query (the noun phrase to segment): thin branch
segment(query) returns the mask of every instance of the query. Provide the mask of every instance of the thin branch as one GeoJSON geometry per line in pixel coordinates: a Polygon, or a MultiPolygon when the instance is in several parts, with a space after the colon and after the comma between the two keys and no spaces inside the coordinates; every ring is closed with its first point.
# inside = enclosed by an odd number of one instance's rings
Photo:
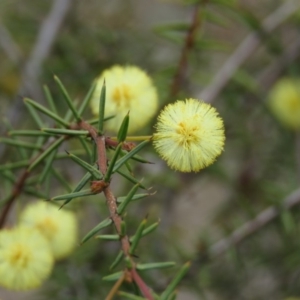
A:
{"type": "Polygon", "coordinates": [[[291,64],[294,61],[300,56],[300,39],[295,39],[291,44],[287,46],[285,50],[280,57],[275,58],[273,63],[271,64],[258,75],[257,80],[258,84],[264,89],[265,89],[271,86],[277,79],[287,66],[291,64]]]}
{"type": "Polygon", "coordinates": [[[13,63],[15,65],[19,65],[22,59],[22,54],[21,50],[17,44],[12,37],[10,33],[7,29],[3,24],[0,24],[0,45],[3,50],[7,56],[13,63]]]}
{"type": "Polygon", "coordinates": [[[63,21],[68,11],[71,6],[72,0],[54,0],[51,10],[46,18],[42,24],[40,29],[34,46],[31,53],[30,57],[25,65],[24,70],[22,76],[22,85],[20,89],[21,93],[25,92],[29,92],[33,97],[34,95],[36,99],[40,94],[38,90],[38,78],[41,72],[42,66],[45,60],[48,56],[50,52],[63,21]]]}
{"type": "MultiPolygon", "coordinates": [[[[117,209],[117,201],[109,185],[104,188],[103,192],[106,198],[106,202],[109,210],[110,216],[113,222],[117,232],[120,237],[123,252],[125,256],[129,259],[131,266],[129,270],[129,274],[131,274],[132,278],[139,288],[142,293],[146,299],[150,300],[154,300],[147,286],[138,274],[136,270],[136,264],[130,254],[130,241],[128,235],[123,235],[121,231],[122,216],[118,214],[117,209]]],[[[99,135],[96,129],[92,126],[84,121],[80,121],[78,124],[79,128],[84,130],[88,130],[90,135],[93,139],[96,145],[97,149],[98,156],[97,160],[98,166],[102,174],[105,175],[107,168],[106,145],[106,139],[104,135],[99,135]]]]}
{"type": "MultiPolygon", "coordinates": [[[[35,99],[43,99],[42,92],[39,87],[38,78],[41,72],[43,64],[50,52],[63,21],[67,13],[71,6],[72,0],[54,0],[52,8],[42,24],[40,29],[34,46],[22,72],[21,77],[21,85],[19,88],[18,94],[30,94],[31,97],[35,99]]],[[[6,113],[6,116],[10,121],[14,128],[22,119],[23,103],[18,96],[14,102],[6,113]]],[[[0,156],[2,156],[5,150],[4,146],[0,144],[0,156]]]]}
{"type": "MultiPolygon", "coordinates": [[[[39,158],[39,156],[43,154],[45,150],[49,147],[55,142],[56,142],[56,139],[51,138],[49,141],[38,154],[34,157],[28,162],[28,166],[20,175],[16,181],[13,189],[9,197],[8,198],[6,203],[0,215],[0,229],[4,226],[10,210],[12,206],[18,197],[22,192],[25,184],[30,174],[28,170],[28,168],[35,160],[39,158]]],[[[63,138],[67,139],[70,137],[66,136],[63,138]]]]}
{"type": "MultiPolygon", "coordinates": [[[[201,91],[198,97],[200,99],[202,99],[207,102],[213,102],[217,97],[230,80],[235,73],[241,66],[255,51],[259,46],[261,42],[261,35],[257,32],[250,33],[238,47],[230,56],[219,70],[216,71],[216,76],[212,80],[211,84],[201,91]]],[[[293,14],[299,10],[300,6],[300,0],[291,0],[286,2],[270,15],[263,21],[261,27],[262,31],[266,33],[270,33],[278,27],[282,23],[293,14]]]]}
{"type": "Polygon", "coordinates": [[[123,282],[125,278],[125,273],[122,274],[122,275],[116,282],[112,288],[109,293],[106,297],[105,300],[112,300],[118,291],[123,282]]]}
{"type": "Polygon", "coordinates": [[[252,220],[246,223],[239,228],[234,231],[230,236],[222,239],[209,247],[207,254],[212,259],[225,253],[230,247],[236,246],[244,240],[251,235],[255,233],[267,225],[272,221],[279,216],[282,210],[289,210],[300,203],[300,189],[297,189],[284,199],[282,203],[282,209],[275,206],[271,206],[260,213],[252,220]]]}
{"type": "Polygon", "coordinates": [[[200,10],[200,4],[199,2],[195,8],[193,18],[189,28],[186,36],[184,45],[182,49],[181,54],[177,68],[173,80],[170,91],[170,95],[169,98],[172,98],[176,96],[183,82],[185,74],[187,67],[188,59],[188,55],[191,50],[193,47],[195,42],[197,30],[200,28],[201,21],[199,12],[200,10]]]}

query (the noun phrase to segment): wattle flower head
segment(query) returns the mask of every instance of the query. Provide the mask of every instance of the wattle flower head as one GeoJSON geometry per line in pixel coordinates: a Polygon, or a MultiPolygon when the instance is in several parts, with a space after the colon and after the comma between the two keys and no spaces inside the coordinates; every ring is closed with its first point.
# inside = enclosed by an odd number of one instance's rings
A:
{"type": "Polygon", "coordinates": [[[76,247],[78,231],[77,218],[73,212],[65,210],[61,210],[56,206],[52,204],[40,201],[28,205],[21,214],[20,219],[20,225],[36,229],[47,238],[54,257],[56,259],[62,259],[69,255],[74,249],[76,247]]]}
{"type": "Polygon", "coordinates": [[[223,150],[225,138],[223,121],[219,116],[215,108],[204,102],[194,99],[187,99],[184,101],[180,101],[167,105],[162,111],[158,117],[158,121],[156,125],[156,132],[153,136],[153,145],[159,154],[167,163],[172,169],[184,172],[198,171],[213,163],[223,150]]]}
{"type": "Polygon", "coordinates": [[[92,99],[91,100],[91,108],[94,114],[98,116],[99,110],[99,104],[101,89],[105,79],[106,87],[106,95],[105,116],[109,116],[113,115],[116,116],[105,123],[105,128],[113,132],[117,132],[124,118],[130,110],[130,120],[128,132],[133,132],[145,126],[155,114],[158,108],[158,98],[156,89],[153,84],[151,79],[144,71],[137,67],[133,66],[120,66],[116,65],[104,71],[97,80],[97,85],[92,99]]]}
{"type": "Polygon", "coordinates": [[[26,290],[35,288],[41,285],[45,279],[49,276],[52,270],[54,259],[48,242],[37,230],[23,227],[13,228],[0,231],[0,285],[12,290],[26,290]]]}
{"type": "Polygon", "coordinates": [[[273,87],[270,92],[268,102],[270,108],[274,115],[282,124],[288,128],[296,130],[300,130],[300,79],[292,78],[285,78],[278,81],[273,87]]]}

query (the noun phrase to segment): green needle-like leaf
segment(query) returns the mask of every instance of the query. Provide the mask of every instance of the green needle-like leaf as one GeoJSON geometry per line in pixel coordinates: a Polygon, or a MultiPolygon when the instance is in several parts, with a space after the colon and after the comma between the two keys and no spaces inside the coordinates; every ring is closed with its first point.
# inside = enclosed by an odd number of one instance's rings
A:
{"type": "Polygon", "coordinates": [[[36,149],[41,150],[41,147],[38,145],[23,141],[19,141],[14,139],[6,138],[0,138],[0,143],[2,143],[13,146],[21,147],[29,149],[36,149]]]}
{"type": "Polygon", "coordinates": [[[63,175],[63,174],[56,169],[52,167],[51,168],[51,172],[55,177],[65,188],[68,192],[72,192],[72,187],[71,187],[69,182],[63,175]]]}
{"type": "Polygon", "coordinates": [[[79,165],[89,172],[98,180],[102,179],[102,175],[99,170],[94,167],[73,154],[66,152],[70,155],[68,156],[79,165]]]}
{"type": "Polygon", "coordinates": [[[17,169],[27,167],[29,164],[29,160],[24,160],[20,161],[11,163],[7,163],[3,165],[0,165],[0,171],[9,170],[17,169]]]}
{"type": "Polygon", "coordinates": [[[135,300],[145,300],[147,299],[139,296],[136,296],[136,295],[121,291],[120,292],[119,290],[118,295],[124,297],[124,299],[135,300]]]}
{"type": "Polygon", "coordinates": [[[116,258],[111,265],[109,269],[112,271],[121,261],[124,255],[123,251],[119,251],[119,252],[116,258]]]}
{"type": "Polygon", "coordinates": [[[24,192],[29,195],[36,197],[34,198],[46,199],[48,198],[47,195],[43,193],[35,188],[31,187],[24,187],[24,192]]]}
{"type": "Polygon", "coordinates": [[[24,98],[24,103],[33,120],[34,120],[38,128],[41,128],[45,126],[39,115],[38,115],[36,111],[31,104],[27,103],[24,98]]]}
{"type": "MultiPolygon", "coordinates": [[[[152,194],[142,193],[144,194],[137,194],[132,197],[131,201],[136,201],[144,198],[149,196],[150,195],[152,194]]],[[[118,197],[117,199],[117,203],[121,203],[125,201],[124,200],[128,197],[126,196],[122,196],[124,197],[118,197]]]]}
{"type": "Polygon", "coordinates": [[[105,108],[106,92],[106,85],[104,80],[104,82],[101,91],[99,105],[99,112],[98,125],[98,129],[101,134],[103,133],[104,119],[105,108]]]}
{"type": "Polygon", "coordinates": [[[129,122],[129,111],[128,113],[123,120],[118,132],[117,139],[119,143],[124,142],[126,139],[127,134],[128,130],[129,122]]]}
{"type": "MultiPolygon", "coordinates": [[[[35,144],[41,147],[42,148],[46,143],[49,137],[45,136],[38,136],[35,141],[35,144]]],[[[32,151],[31,155],[31,159],[35,159],[37,156],[41,154],[40,150],[38,149],[36,149],[32,151]]]]}
{"type": "Polygon", "coordinates": [[[119,144],[115,150],[115,152],[113,156],[107,169],[106,173],[104,177],[104,181],[107,182],[109,182],[117,159],[120,153],[122,146],[122,144],[119,144]]]}
{"type": "Polygon", "coordinates": [[[1,176],[9,181],[9,182],[14,183],[15,183],[15,179],[16,180],[14,175],[11,171],[7,170],[3,170],[3,171],[0,169],[1,172],[0,175],[1,176]]]}
{"type": "Polygon", "coordinates": [[[168,298],[168,300],[176,300],[178,292],[177,291],[176,289],[168,298]]]}
{"type": "MultiPolygon", "coordinates": [[[[92,177],[92,174],[89,172],[88,171],[80,181],[77,186],[73,189],[72,193],[79,192],[87,183],[88,182],[89,182],[92,177]]],[[[72,201],[73,198],[70,198],[66,200],[61,206],[61,208],[63,207],[71,201],[72,201]]]]}
{"type": "Polygon", "coordinates": [[[57,196],[50,199],[52,201],[57,201],[71,199],[81,197],[92,195],[94,195],[94,194],[90,189],[86,189],[78,192],[74,192],[67,194],[57,196]]]}
{"type": "Polygon", "coordinates": [[[60,135],[80,136],[86,136],[90,133],[88,131],[80,130],[61,129],[56,128],[41,128],[41,131],[49,134],[60,135]]]}
{"type": "Polygon", "coordinates": [[[155,263],[139,264],[138,263],[136,267],[137,269],[142,271],[147,270],[156,269],[169,268],[174,266],[177,264],[174,262],[159,262],[155,263]]]}
{"type": "Polygon", "coordinates": [[[121,223],[120,234],[120,236],[123,237],[126,235],[127,227],[126,229],[126,224],[123,220],[121,223]]]}
{"type": "Polygon", "coordinates": [[[112,235],[98,235],[94,238],[97,239],[112,241],[116,241],[120,240],[120,236],[118,235],[114,235],[110,234],[112,235]]]}
{"type": "Polygon", "coordinates": [[[81,117],[86,108],[89,103],[89,102],[93,95],[97,84],[95,83],[97,82],[93,82],[93,83],[84,99],[78,110],[78,113],[81,117]]]}
{"type": "Polygon", "coordinates": [[[43,132],[39,130],[12,130],[8,132],[8,135],[13,136],[51,136],[51,134],[44,132],[43,132]]]}
{"type": "MultiPolygon", "coordinates": [[[[28,98],[26,98],[25,97],[24,102],[30,105],[44,114],[56,121],[60,124],[64,126],[64,127],[68,127],[69,126],[68,122],[67,122],[56,114],[52,112],[43,106],[32,100],[28,98]]],[[[40,126],[43,127],[44,127],[44,125],[40,126]]]]}
{"type": "MultiPolygon", "coordinates": [[[[155,222],[157,223],[154,223],[143,230],[141,236],[142,237],[146,236],[146,235],[151,233],[152,232],[158,227],[159,223],[160,222],[155,222]]],[[[130,242],[131,242],[135,239],[135,235],[130,238],[130,242]]]]}
{"type": "Polygon", "coordinates": [[[190,262],[188,262],[184,264],[171,282],[162,294],[160,300],[168,300],[169,298],[175,290],[177,286],[182,279],[190,268],[190,262]]]}
{"type": "MultiPolygon", "coordinates": [[[[147,188],[143,185],[141,184],[139,180],[132,176],[123,172],[124,171],[118,170],[117,169],[117,173],[118,173],[131,182],[135,184],[138,183],[140,184],[140,188],[147,190],[147,188]]],[[[149,194],[144,194],[147,195],[149,196],[149,194]]],[[[136,200],[138,200],[137,198],[136,200]]]]}
{"type": "Polygon", "coordinates": [[[51,152],[49,156],[46,160],[46,163],[41,174],[39,178],[39,184],[43,183],[46,177],[49,173],[51,169],[52,164],[55,157],[58,149],[55,149],[55,150],[51,152]]]}
{"type": "MultiPolygon", "coordinates": [[[[78,137],[78,138],[84,149],[88,157],[91,159],[93,154],[92,155],[92,150],[91,150],[89,145],[87,139],[81,136],[78,137]]],[[[93,145],[95,145],[94,142],[93,145]]],[[[94,159],[93,162],[95,161],[94,159]]]]}
{"type": "MultiPolygon", "coordinates": [[[[130,158],[138,162],[150,164],[153,164],[153,162],[151,162],[145,159],[138,155],[134,155],[134,156],[130,158]]],[[[122,151],[122,155],[126,155],[128,152],[123,150],[122,151]]]]}
{"type": "MultiPolygon", "coordinates": [[[[99,121],[98,117],[97,119],[94,119],[86,121],[88,123],[91,125],[95,126],[98,125],[99,121]]],[[[112,115],[110,116],[104,117],[104,122],[114,118],[115,116],[116,115],[112,115]]]]}
{"type": "MultiPolygon", "coordinates": [[[[21,158],[22,159],[27,159],[27,153],[26,149],[25,149],[22,147],[18,147],[17,150],[18,151],[21,158]]],[[[3,118],[3,122],[7,128],[8,130],[12,130],[13,128],[12,124],[11,124],[7,118],[3,118]]],[[[16,140],[16,137],[12,137],[12,139],[16,140]]]]}
{"type": "Polygon", "coordinates": [[[52,144],[39,156],[38,156],[28,168],[29,173],[31,171],[42,161],[53,151],[60,146],[60,144],[64,141],[64,137],[60,137],[52,144]]]}
{"type": "Polygon", "coordinates": [[[57,76],[54,76],[54,79],[58,85],[63,95],[63,97],[69,108],[72,112],[77,122],[81,121],[81,118],[72,101],[66,89],[60,80],[57,76]]]}
{"type": "Polygon", "coordinates": [[[145,140],[147,141],[144,141],[135,147],[134,149],[127,153],[127,154],[117,161],[114,167],[113,172],[114,173],[122,166],[124,165],[126,161],[127,161],[131,158],[143,148],[148,144],[150,143],[150,140],[145,140]]]}
{"type": "Polygon", "coordinates": [[[102,278],[102,280],[107,281],[116,281],[123,275],[123,271],[119,271],[121,272],[117,272],[109,275],[102,278]]]}
{"type": "Polygon", "coordinates": [[[55,104],[53,100],[53,98],[49,89],[47,85],[44,85],[43,88],[45,96],[51,111],[56,114],[58,114],[55,104]]]}
{"type": "Polygon", "coordinates": [[[84,243],[92,237],[97,233],[104,228],[105,228],[112,224],[112,220],[110,219],[106,219],[101,222],[85,235],[83,239],[81,240],[80,244],[82,244],[84,243]]]}
{"type": "Polygon", "coordinates": [[[130,191],[126,197],[119,205],[117,209],[118,214],[122,214],[129,203],[132,199],[136,192],[139,187],[139,183],[134,186],[133,187],[130,191]]]}
{"type": "Polygon", "coordinates": [[[129,252],[131,254],[133,254],[142,236],[142,233],[146,225],[147,221],[147,219],[144,219],[140,224],[136,232],[132,241],[132,242],[129,252]]]}
{"type": "MultiPolygon", "coordinates": [[[[55,158],[56,159],[64,159],[68,158],[69,160],[69,155],[65,152],[61,152],[57,154],[55,158]]],[[[84,155],[86,154],[84,150],[80,149],[76,150],[73,150],[72,153],[74,155],[81,156],[79,155],[84,155]]]]}

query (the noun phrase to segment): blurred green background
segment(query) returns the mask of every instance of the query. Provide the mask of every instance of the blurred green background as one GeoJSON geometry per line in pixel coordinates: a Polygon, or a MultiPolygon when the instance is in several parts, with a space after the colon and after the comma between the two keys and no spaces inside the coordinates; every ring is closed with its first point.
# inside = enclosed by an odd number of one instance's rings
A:
{"type": "MultiPolygon", "coordinates": [[[[66,109],[52,75],[58,75],[74,99],[81,101],[95,78],[106,68],[116,64],[130,64],[140,66],[152,77],[158,90],[161,107],[178,99],[197,98],[212,103],[217,109],[224,120],[226,131],[226,144],[224,152],[214,165],[196,174],[183,174],[171,171],[149,146],[142,155],[156,164],[134,166],[135,173],[157,193],[146,200],[136,204],[127,213],[133,230],[147,213],[151,222],[161,219],[158,231],[143,240],[137,253],[143,262],[175,260],[179,266],[188,260],[192,262],[191,270],[180,285],[178,300],[208,299],[277,300],[300,296],[300,252],[299,225],[300,133],[285,128],[271,115],[266,104],[268,92],[277,80],[286,76],[300,76],[300,0],[248,0],[158,1],[136,0],[86,1],[64,0],[41,1],[0,0],[0,90],[1,136],[6,134],[5,117],[17,129],[31,128],[32,124],[22,102],[22,97],[29,97],[45,105],[42,86],[47,83],[63,116],[66,109]],[[231,235],[236,229],[242,236],[231,235]]],[[[50,279],[38,291],[22,293],[11,292],[0,289],[0,299],[104,299],[111,286],[101,281],[118,250],[118,244],[113,242],[90,241],[77,249],[71,258],[57,265],[50,279]]],[[[90,201],[78,201],[81,236],[108,215],[106,205],[95,197],[90,201]]],[[[151,272],[144,275],[147,283],[157,291],[163,290],[175,271],[171,269],[163,272],[151,272]]],[[[84,173],[66,160],[60,167],[62,173],[74,186],[84,173]]],[[[17,153],[3,146],[0,150],[0,164],[16,161],[17,153]]],[[[117,196],[129,190],[129,185],[119,177],[111,182],[117,196]]],[[[56,183],[51,192],[55,195],[64,193],[63,187],[56,183]]],[[[155,120],[149,126],[140,130],[141,134],[151,134],[155,120]]],[[[79,146],[70,142],[68,148],[79,146]]]]}

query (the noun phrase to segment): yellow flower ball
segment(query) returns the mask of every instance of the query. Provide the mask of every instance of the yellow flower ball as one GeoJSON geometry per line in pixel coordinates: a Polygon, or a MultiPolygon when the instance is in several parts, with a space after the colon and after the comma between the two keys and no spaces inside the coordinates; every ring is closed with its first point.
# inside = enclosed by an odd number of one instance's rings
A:
{"type": "Polygon", "coordinates": [[[35,288],[41,285],[45,279],[47,279],[52,270],[53,264],[53,256],[47,239],[40,234],[37,230],[23,227],[18,227],[18,228],[7,230],[2,230],[0,233],[0,285],[12,290],[26,290],[35,288]]]}
{"type": "Polygon", "coordinates": [[[130,119],[128,133],[131,133],[145,126],[155,114],[158,108],[158,98],[156,89],[153,84],[151,79],[144,71],[137,67],[133,66],[120,66],[116,65],[104,71],[98,79],[95,91],[91,100],[91,106],[92,112],[97,116],[99,112],[99,103],[101,90],[105,79],[106,87],[106,93],[105,116],[110,116],[114,115],[115,117],[105,122],[105,128],[110,131],[117,132],[124,118],[130,110],[130,119]]]}
{"type": "Polygon", "coordinates": [[[274,85],[269,94],[268,103],[269,106],[274,115],[282,124],[288,128],[296,130],[300,130],[300,79],[292,78],[285,78],[280,80],[274,85]]]}
{"type": "Polygon", "coordinates": [[[69,255],[74,249],[77,243],[78,231],[77,218],[73,212],[65,210],[61,210],[56,206],[52,204],[40,201],[28,205],[21,214],[20,219],[20,225],[38,229],[48,240],[55,259],[62,259],[69,255]]]}
{"type": "Polygon", "coordinates": [[[158,153],[167,163],[172,169],[184,172],[196,172],[213,163],[223,150],[225,138],[223,121],[219,116],[215,108],[208,104],[195,99],[187,99],[184,101],[180,101],[167,105],[162,111],[158,117],[158,121],[155,126],[157,131],[153,136],[153,143],[154,147],[158,153]]]}

